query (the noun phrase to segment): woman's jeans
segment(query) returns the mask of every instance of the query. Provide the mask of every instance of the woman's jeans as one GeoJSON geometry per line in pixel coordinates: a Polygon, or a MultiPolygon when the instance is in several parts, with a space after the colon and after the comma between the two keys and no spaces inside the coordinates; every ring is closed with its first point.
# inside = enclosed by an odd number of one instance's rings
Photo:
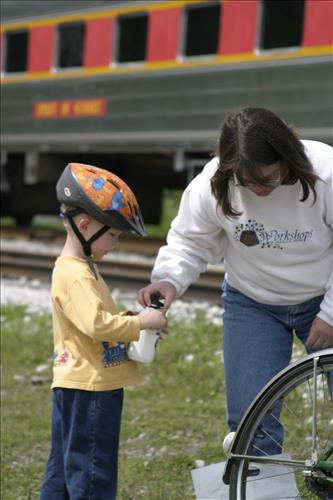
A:
{"type": "MultiPolygon", "coordinates": [[[[227,417],[230,430],[235,431],[249,405],[264,386],[271,378],[288,365],[291,359],[293,339],[293,331],[304,344],[307,339],[312,323],[319,311],[324,296],[320,296],[296,305],[284,306],[262,304],[247,297],[224,282],[223,287],[222,299],[225,310],[223,318],[224,327],[223,342],[225,374],[227,398],[227,417]]],[[[278,443],[282,444],[283,436],[283,427],[272,417],[266,421],[266,431],[270,433],[278,443]]],[[[281,453],[281,446],[275,445],[271,439],[263,438],[256,444],[264,453],[271,454],[281,453]]],[[[276,414],[279,415],[279,408],[275,408],[276,414]]],[[[319,349],[308,349],[309,353],[319,349]]]]}
{"type": "Polygon", "coordinates": [[[72,389],[54,388],[53,393],[52,436],[51,451],[41,492],[41,500],[113,500],[116,496],[117,484],[118,452],[121,416],[123,401],[123,389],[97,392],[72,389]]]}

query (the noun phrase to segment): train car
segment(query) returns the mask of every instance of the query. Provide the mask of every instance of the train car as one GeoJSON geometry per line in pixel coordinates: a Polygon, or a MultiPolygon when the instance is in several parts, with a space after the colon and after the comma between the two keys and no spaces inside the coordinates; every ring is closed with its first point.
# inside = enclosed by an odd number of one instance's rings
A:
{"type": "Polygon", "coordinates": [[[58,208],[54,193],[54,184],[67,161],[77,161],[108,168],[126,180],[138,195],[147,222],[157,223],[160,217],[162,193],[165,188],[182,189],[213,152],[221,123],[229,113],[248,105],[269,107],[295,127],[302,137],[333,143],[331,127],[333,111],[332,76],[333,2],[329,0],[248,0],[78,1],[55,1],[3,0],[1,34],[2,129],[1,184],[3,214],[13,215],[20,224],[27,224],[34,214],[57,213],[58,208]]]}

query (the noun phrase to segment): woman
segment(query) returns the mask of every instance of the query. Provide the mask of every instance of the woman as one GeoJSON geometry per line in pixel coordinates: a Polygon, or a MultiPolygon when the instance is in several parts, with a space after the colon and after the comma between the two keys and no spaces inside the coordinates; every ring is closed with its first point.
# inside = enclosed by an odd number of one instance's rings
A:
{"type": "MultiPolygon", "coordinates": [[[[270,110],[249,107],[229,117],[222,127],[216,158],[210,161],[184,192],[177,217],[172,222],[166,245],[159,252],[152,275],[152,283],[139,291],[139,303],[146,306],[154,296],[163,296],[166,310],[206,268],[207,263],[216,264],[224,258],[226,277],[223,286],[224,324],[223,345],[227,398],[228,424],[231,431],[235,430],[248,406],[260,390],[273,376],[290,362],[294,332],[310,351],[333,346],[333,299],[332,282],[333,254],[332,147],[319,142],[299,140],[294,131],[270,110]]],[[[273,418],[267,424],[267,431],[274,436],[276,443],[263,437],[258,444],[258,453],[280,453],[283,431],[273,418]]]]}

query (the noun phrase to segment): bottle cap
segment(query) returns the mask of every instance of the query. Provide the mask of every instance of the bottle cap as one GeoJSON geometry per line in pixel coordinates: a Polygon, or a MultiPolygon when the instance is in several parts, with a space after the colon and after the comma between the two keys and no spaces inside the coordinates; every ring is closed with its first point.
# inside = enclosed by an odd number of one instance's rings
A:
{"type": "Polygon", "coordinates": [[[160,309],[164,307],[164,304],[162,300],[157,298],[153,298],[151,301],[150,305],[148,307],[156,309],[160,309]]]}

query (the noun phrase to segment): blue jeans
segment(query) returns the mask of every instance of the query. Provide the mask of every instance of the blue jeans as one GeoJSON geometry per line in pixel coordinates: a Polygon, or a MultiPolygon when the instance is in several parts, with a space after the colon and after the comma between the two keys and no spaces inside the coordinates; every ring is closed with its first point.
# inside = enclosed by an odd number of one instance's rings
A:
{"type": "MultiPolygon", "coordinates": [[[[319,296],[297,305],[283,306],[262,304],[251,299],[230,286],[224,281],[222,299],[225,310],[223,318],[224,327],[223,340],[224,360],[227,402],[227,419],[230,430],[235,431],[249,405],[270,379],[289,364],[292,355],[293,331],[304,344],[306,342],[312,323],[319,311],[323,296],[319,296]]],[[[273,417],[266,420],[266,429],[281,445],[283,440],[283,428],[273,417]]],[[[273,440],[262,438],[259,446],[266,454],[274,454],[281,453],[281,446],[273,444],[273,440]]],[[[276,417],[278,416],[280,408],[275,408],[276,417]]],[[[309,353],[319,349],[308,349],[309,353]]]]}
{"type": "Polygon", "coordinates": [[[120,428],[123,399],[123,389],[97,392],[72,389],[55,388],[53,392],[52,433],[51,451],[40,496],[40,500],[112,500],[116,498],[117,484],[118,454],[120,428]]]}

